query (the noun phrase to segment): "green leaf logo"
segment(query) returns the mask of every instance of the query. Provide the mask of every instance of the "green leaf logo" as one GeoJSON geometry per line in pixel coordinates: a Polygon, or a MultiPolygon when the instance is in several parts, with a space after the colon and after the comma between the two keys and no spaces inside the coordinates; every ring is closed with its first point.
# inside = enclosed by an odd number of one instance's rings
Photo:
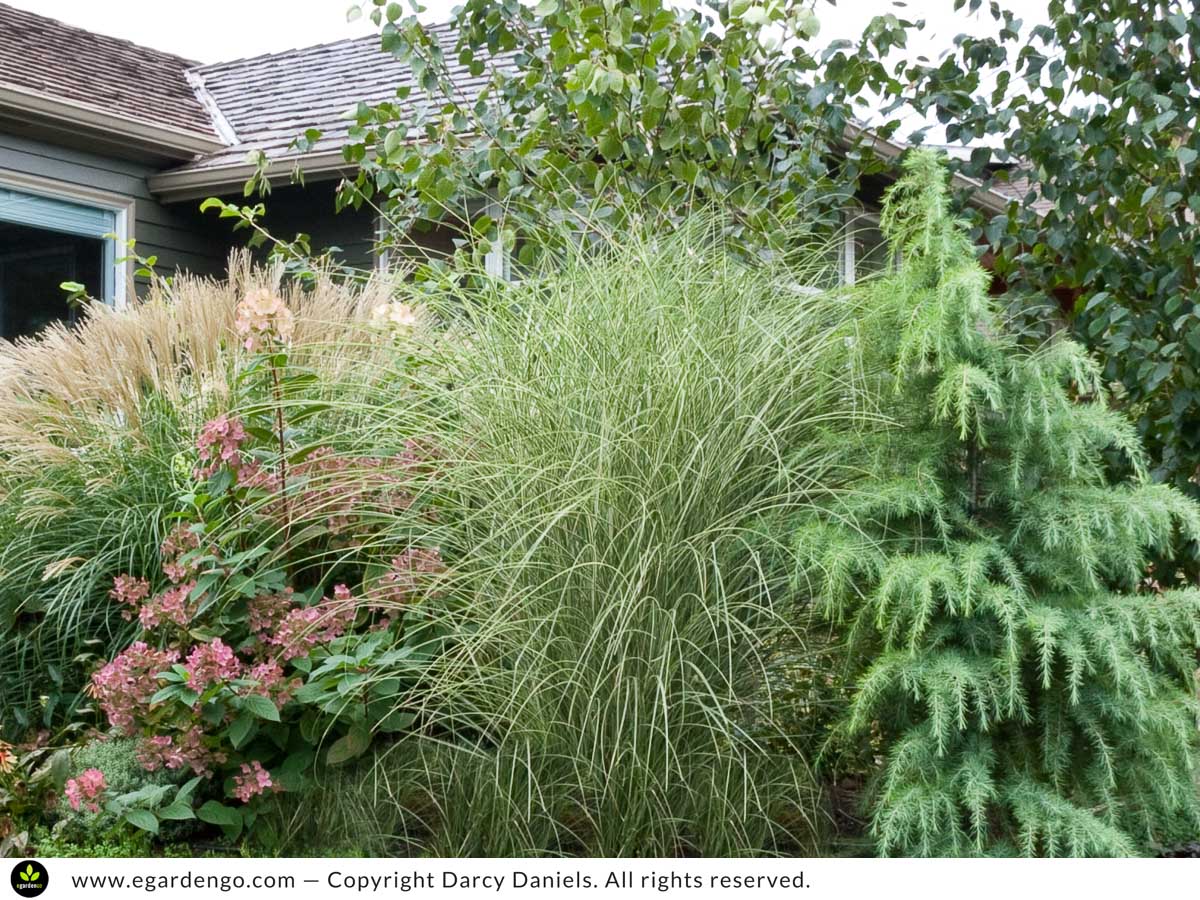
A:
{"type": "Polygon", "coordinates": [[[48,876],[43,866],[35,860],[24,860],[17,863],[13,868],[10,875],[11,885],[16,894],[23,897],[35,897],[43,893],[47,886],[48,876]]]}

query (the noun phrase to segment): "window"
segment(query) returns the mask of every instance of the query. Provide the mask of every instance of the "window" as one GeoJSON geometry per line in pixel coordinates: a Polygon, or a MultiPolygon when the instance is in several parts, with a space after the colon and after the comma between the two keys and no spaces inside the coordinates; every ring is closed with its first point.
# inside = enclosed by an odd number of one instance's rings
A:
{"type": "Polygon", "coordinates": [[[74,315],[60,286],[66,280],[83,284],[90,295],[113,305],[123,305],[127,288],[124,265],[118,264],[118,244],[127,238],[132,215],[132,200],[23,175],[0,173],[0,337],[9,339],[32,334],[54,321],[70,321],[74,315]]]}
{"type": "Polygon", "coordinates": [[[853,284],[865,277],[885,271],[891,266],[887,244],[879,226],[878,215],[863,211],[849,211],[846,215],[846,223],[841,244],[840,276],[843,283],[853,284]]]}

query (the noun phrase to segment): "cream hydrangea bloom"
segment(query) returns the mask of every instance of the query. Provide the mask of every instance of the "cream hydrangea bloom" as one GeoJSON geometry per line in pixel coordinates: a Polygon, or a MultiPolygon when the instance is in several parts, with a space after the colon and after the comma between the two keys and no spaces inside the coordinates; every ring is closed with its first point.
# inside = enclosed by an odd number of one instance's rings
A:
{"type": "Polygon", "coordinates": [[[411,331],[419,325],[420,317],[416,308],[409,304],[397,302],[391,302],[378,305],[372,310],[372,321],[379,325],[386,325],[402,330],[411,331]]]}
{"type": "Polygon", "coordinates": [[[243,300],[236,309],[235,328],[247,350],[253,351],[259,348],[265,340],[272,339],[285,343],[291,339],[294,329],[294,317],[281,297],[266,288],[257,288],[247,292],[243,300]]]}

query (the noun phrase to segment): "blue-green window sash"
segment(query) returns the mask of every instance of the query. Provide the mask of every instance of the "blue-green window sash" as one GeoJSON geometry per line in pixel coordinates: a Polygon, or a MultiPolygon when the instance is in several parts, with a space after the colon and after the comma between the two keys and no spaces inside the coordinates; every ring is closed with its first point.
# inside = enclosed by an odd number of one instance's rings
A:
{"type": "MultiPolygon", "coordinates": [[[[85,204],[0,187],[0,221],[12,223],[90,238],[101,238],[116,231],[117,215],[115,211],[85,204]]],[[[112,303],[116,296],[116,243],[109,237],[103,242],[103,301],[112,303]]]]}

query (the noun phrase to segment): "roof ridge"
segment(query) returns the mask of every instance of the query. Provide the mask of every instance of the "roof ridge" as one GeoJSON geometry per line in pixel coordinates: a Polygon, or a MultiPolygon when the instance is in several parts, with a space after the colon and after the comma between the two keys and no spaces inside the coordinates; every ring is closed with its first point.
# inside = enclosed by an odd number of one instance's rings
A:
{"type": "Polygon", "coordinates": [[[231,146],[241,143],[237,133],[228,119],[221,110],[216,100],[206,87],[203,75],[198,69],[189,69],[184,72],[185,78],[193,90],[199,102],[211,120],[215,131],[222,141],[231,146]]]}

